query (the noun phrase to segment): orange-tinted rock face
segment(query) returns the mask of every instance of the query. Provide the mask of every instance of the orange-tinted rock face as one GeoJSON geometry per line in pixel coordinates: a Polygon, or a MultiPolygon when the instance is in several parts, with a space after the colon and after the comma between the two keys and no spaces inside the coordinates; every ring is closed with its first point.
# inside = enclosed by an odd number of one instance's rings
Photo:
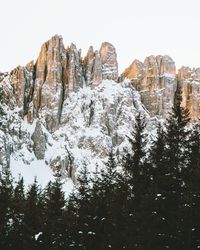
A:
{"type": "Polygon", "coordinates": [[[102,80],[102,63],[99,52],[97,50],[95,51],[94,52],[93,47],[90,47],[86,56],[83,61],[83,65],[85,69],[85,74],[86,82],[87,86],[94,85],[94,86],[99,84],[102,80]]]}
{"type": "Polygon", "coordinates": [[[115,49],[113,45],[107,42],[103,42],[101,46],[100,51],[93,51],[93,47],[90,47],[86,56],[83,61],[83,65],[85,69],[85,73],[86,81],[87,85],[93,85],[95,86],[99,84],[103,80],[107,79],[117,81],[118,79],[118,70],[117,55],[115,49]]]}
{"type": "Polygon", "coordinates": [[[126,139],[126,133],[133,129],[135,124],[135,118],[141,111],[149,124],[148,132],[157,126],[157,117],[150,118],[146,110],[153,116],[167,117],[173,105],[177,81],[181,84],[183,91],[183,100],[182,105],[189,108],[192,118],[200,117],[200,69],[181,68],[177,75],[174,61],[168,56],[148,56],[143,63],[136,60],[126,69],[120,79],[129,78],[135,90],[128,80],[118,84],[118,68],[116,50],[110,43],[103,43],[99,52],[90,47],[85,58],[81,58],[81,53],[73,43],[70,47],[65,48],[61,37],[56,35],[43,45],[36,63],[31,62],[24,67],[19,67],[8,73],[0,73],[0,107],[1,111],[0,142],[0,165],[8,166],[12,152],[18,152],[19,158],[31,163],[34,152],[36,159],[43,159],[54,168],[58,167],[69,172],[69,176],[73,178],[74,172],[80,163],[79,158],[85,163],[89,163],[92,156],[99,155],[104,160],[112,146],[124,153],[123,144],[126,139]],[[103,79],[108,79],[112,81],[106,81],[101,84],[103,79]],[[79,89],[86,85],[87,88],[79,89]],[[71,165],[76,162],[75,167],[71,165]]]}
{"type": "Polygon", "coordinates": [[[100,49],[100,56],[102,64],[102,78],[104,79],[108,79],[116,81],[118,80],[118,68],[117,57],[115,49],[113,45],[107,42],[103,42],[100,49]]]}
{"type": "Polygon", "coordinates": [[[13,88],[14,95],[16,96],[16,102],[19,108],[21,108],[21,112],[22,116],[26,115],[28,111],[29,107],[29,104],[32,98],[33,88],[33,80],[34,66],[33,62],[31,62],[25,67],[23,67],[19,66],[12,71],[11,72],[10,77],[10,81],[13,88]]]}
{"type": "Polygon", "coordinates": [[[51,130],[58,125],[61,113],[62,100],[64,91],[63,71],[66,71],[66,51],[64,47],[63,42],[61,37],[56,35],[47,42],[42,46],[41,51],[36,63],[35,70],[35,79],[33,99],[34,112],[34,116],[38,116],[38,111],[45,110],[46,120],[49,129],[51,130]]]}
{"type": "Polygon", "coordinates": [[[144,63],[139,62],[141,61],[136,60],[127,68],[123,74],[125,77],[131,80],[133,85],[136,89],[140,91],[142,100],[145,106],[152,116],[155,115],[164,116],[165,118],[173,105],[174,94],[176,87],[176,73],[175,64],[172,59],[168,56],[150,56],[145,59],[144,63]]]}
{"type": "Polygon", "coordinates": [[[70,48],[67,49],[67,59],[68,57],[67,66],[67,76],[68,80],[67,85],[68,83],[67,89],[70,91],[75,91],[79,89],[77,88],[83,87],[85,83],[85,79],[83,73],[82,61],[80,52],[79,52],[74,44],[71,44],[70,48]]]}
{"type": "Polygon", "coordinates": [[[15,68],[11,73],[11,81],[14,93],[16,96],[17,104],[19,107],[23,107],[24,101],[24,93],[26,85],[25,70],[24,68],[19,66],[20,67],[15,68]]]}
{"type": "Polygon", "coordinates": [[[182,94],[183,100],[182,105],[188,108],[190,112],[191,117],[194,118],[200,117],[200,68],[195,69],[191,69],[188,67],[182,67],[178,72],[177,77],[182,87],[183,95],[182,94]]]}
{"type": "MultiPolygon", "coordinates": [[[[74,44],[67,48],[64,47],[62,37],[56,35],[43,45],[36,63],[32,62],[25,67],[18,67],[10,73],[10,79],[17,105],[21,110],[22,116],[27,115],[28,121],[32,122],[36,116],[42,118],[46,121],[46,127],[51,131],[55,130],[59,126],[63,111],[63,104],[70,92],[75,91],[84,86],[97,86],[105,79],[118,81],[118,67],[116,51],[112,44],[107,42],[103,42],[99,51],[95,51],[91,45],[84,60],[74,44]]],[[[175,62],[168,56],[162,56],[150,56],[145,59],[143,63],[135,59],[132,64],[124,71],[122,78],[126,77],[131,80],[133,86],[140,91],[142,101],[146,108],[152,116],[157,115],[163,117],[167,116],[173,105],[175,92],[177,84],[177,80],[181,83],[183,90],[183,101],[182,105],[188,107],[192,117],[200,117],[200,69],[192,69],[185,67],[181,68],[176,76],[175,62]]]]}
{"type": "Polygon", "coordinates": [[[18,107],[22,109],[22,115],[27,115],[28,121],[32,122],[35,117],[45,118],[47,128],[52,131],[59,126],[60,121],[62,114],[62,109],[63,103],[71,91],[76,91],[86,85],[89,86],[96,86],[100,84],[103,79],[108,79],[117,81],[118,77],[118,69],[117,58],[115,48],[111,44],[106,42],[102,44],[100,51],[94,51],[91,46],[87,55],[83,61],[80,51],[79,52],[74,44],[65,49],[62,37],[56,35],[43,44],[38,58],[35,64],[32,62],[25,67],[18,67],[11,72],[10,77],[11,83],[16,99],[18,107]]]}
{"type": "Polygon", "coordinates": [[[190,110],[191,117],[194,118],[200,117],[200,68],[195,69],[191,69],[188,67],[183,67],[179,70],[177,75],[174,61],[168,56],[150,56],[145,59],[144,63],[139,62],[141,61],[136,60],[124,71],[123,76],[131,80],[134,87],[140,91],[143,102],[146,107],[151,115],[160,115],[166,117],[171,109],[173,105],[174,99],[174,95],[177,84],[177,80],[181,84],[183,93],[182,94],[183,102],[182,100],[182,105],[190,110]]]}
{"type": "Polygon", "coordinates": [[[134,60],[132,64],[125,70],[123,74],[124,74],[124,76],[132,80],[133,81],[138,82],[142,80],[147,73],[147,70],[144,64],[138,60],[134,60]]]}

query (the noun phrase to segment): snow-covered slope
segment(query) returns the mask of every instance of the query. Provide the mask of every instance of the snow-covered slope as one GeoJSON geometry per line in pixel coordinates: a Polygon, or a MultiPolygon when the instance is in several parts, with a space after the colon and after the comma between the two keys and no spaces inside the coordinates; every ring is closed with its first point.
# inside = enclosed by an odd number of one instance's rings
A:
{"type": "MultiPolygon", "coordinates": [[[[77,92],[71,92],[63,104],[62,113],[62,118],[59,126],[55,131],[50,133],[46,128],[45,113],[41,112],[39,117],[35,119],[31,125],[27,120],[27,117],[22,118],[19,109],[14,106],[11,111],[7,105],[2,106],[6,115],[1,117],[1,122],[5,124],[6,128],[1,127],[1,165],[5,167],[9,165],[16,177],[21,170],[23,176],[29,173],[32,179],[38,173],[39,177],[42,181],[52,178],[52,173],[48,168],[55,170],[59,169],[64,177],[70,177],[75,181],[75,174],[85,163],[92,172],[98,166],[103,167],[111,148],[118,156],[119,163],[123,151],[128,149],[129,145],[126,135],[130,136],[135,124],[135,118],[140,112],[146,120],[150,117],[141,102],[139,93],[131,86],[130,82],[117,83],[111,80],[105,80],[95,88],[87,87],[80,88],[77,92]],[[47,172],[46,178],[40,177],[40,173],[45,173],[45,165],[47,172]],[[36,142],[34,142],[34,134],[36,133],[36,142]]],[[[6,86],[12,88],[5,78],[6,86]]],[[[154,124],[153,120],[149,119],[149,123],[154,124]]]]}
{"type": "Polygon", "coordinates": [[[146,121],[147,148],[155,136],[156,128],[159,119],[165,118],[173,105],[173,98],[178,80],[183,86],[184,93],[187,97],[183,98],[183,105],[189,105],[192,116],[198,117],[200,113],[199,82],[199,71],[182,70],[177,77],[174,60],[167,56],[151,56],[146,58],[144,64],[136,60],[131,65],[119,78],[118,73],[117,55],[114,46],[108,42],[104,42],[99,51],[90,47],[85,59],[74,44],[65,48],[61,37],[56,35],[43,44],[37,61],[28,63],[24,68],[20,66],[8,73],[0,73],[0,168],[10,167],[16,177],[20,171],[26,178],[27,185],[37,175],[41,182],[45,184],[52,179],[55,171],[60,171],[64,179],[69,179],[76,183],[76,175],[84,164],[92,171],[98,166],[104,167],[111,148],[116,156],[116,161],[120,163],[124,150],[129,150],[130,146],[127,138],[135,128],[136,116],[140,113],[146,121]],[[192,76],[191,81],[187,81],[192,76]]]}

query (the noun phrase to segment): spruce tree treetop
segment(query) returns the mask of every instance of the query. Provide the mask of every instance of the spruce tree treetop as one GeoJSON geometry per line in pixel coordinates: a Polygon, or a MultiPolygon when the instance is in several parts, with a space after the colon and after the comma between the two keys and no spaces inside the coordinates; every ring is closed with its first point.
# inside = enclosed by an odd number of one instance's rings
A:
{"type": "Polygon", "coordinates": [[[191,132],[189,128],[187,126],[190,120],[189,113],[188,109],[181,106],[182,100],[182,92],[181,87],[179,83],[177,83],[177,89],[175,95],[174,103],[174,107],[173,107],[169,117],[167,120],[166,146],[166,160],[170,165],[171,163],[171,167],[175,169],[175,168],[180,169],[186,166],[188,155],[188,151],[189,135],[191,132]]]}
{"type": "Polygon", "coordinates": [[[129,141],[131,145],[132,153],[128,153],[126,156],[125,161],[125,165],[124,163],[125,168],[131,175],[142,174],[142,167],[141,169],[143,158],[145,155],[144,149],[145,141],[144,133],[145,125],[146,125],[144,119],[140,113],[139,114],[136,118],[136,122],[135,127],[132,133],[132,138],[128,137],[129,141]]]}

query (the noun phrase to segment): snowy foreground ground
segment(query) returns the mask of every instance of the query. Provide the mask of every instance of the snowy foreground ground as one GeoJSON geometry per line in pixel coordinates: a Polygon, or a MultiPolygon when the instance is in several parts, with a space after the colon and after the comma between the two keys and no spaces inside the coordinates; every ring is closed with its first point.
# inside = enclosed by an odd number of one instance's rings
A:
{"type": "MultiPolygon", "coordinates": [[[[24,180],[25,187],[27,187],[33,183],[35,178],[36,177],[39,184],[43,188],[47,185],[49,181],[54,181],[55,179],[54,174],[51,168],[47,165],[46,165],[44,161],[40,160],[36,160],[34,161],[29,165],[24,164],[22,161],[15,161],[15,160],[11,158],[11,173],[15,180],[18,180],[19,176],[23,176],[24,180]]],[[[74,185],[71,179],[67,178],[63,183],[63,191],[65,192],[66,196],[68,196],[72,190],[74,185]]]]}

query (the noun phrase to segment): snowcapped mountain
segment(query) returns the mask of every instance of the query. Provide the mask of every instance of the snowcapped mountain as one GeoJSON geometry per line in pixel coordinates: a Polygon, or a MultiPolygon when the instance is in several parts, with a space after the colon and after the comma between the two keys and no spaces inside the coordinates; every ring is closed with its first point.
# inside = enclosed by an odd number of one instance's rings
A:
{"type": "Polygon", "coordinates": [[[119,162],[123,151],[129,149],[128,137],[134,129],[136,116],[140,113],[147,123],[146,130],[148,141],[155,136],[158,120],[166,117],[172,106],[177,83],[178,80],[183,88],[183,105],[190,109],[191,116],[194,120],[200,117],[200,69],[191,69],[183,66],[176,74],[175,62],[168,56],[151,56],[146,58],[144,63],[136,60],[127,68],[121,76],[118,75],[118,66],[115,48],[110,43],[104,42],[99,51],[95,51],[91,46],[85,58],[82,58],[81,53],[73,43],[70,47],[65,48],[61,37],[56,35],[43,45],[36,63],[31,62],[24,67],[20,66],[8,73],[0,73],[0,167],[10,167],[15,174],[21,172],[36,175],[43,171],[47,181],[52,178],[52,171],[59,169],[64,177],[69,177],[75,182],[77,169],[85,164],[93,171],[97,166],[103,166],[108,156],[110,148],[113,148],[119,162]]]}

